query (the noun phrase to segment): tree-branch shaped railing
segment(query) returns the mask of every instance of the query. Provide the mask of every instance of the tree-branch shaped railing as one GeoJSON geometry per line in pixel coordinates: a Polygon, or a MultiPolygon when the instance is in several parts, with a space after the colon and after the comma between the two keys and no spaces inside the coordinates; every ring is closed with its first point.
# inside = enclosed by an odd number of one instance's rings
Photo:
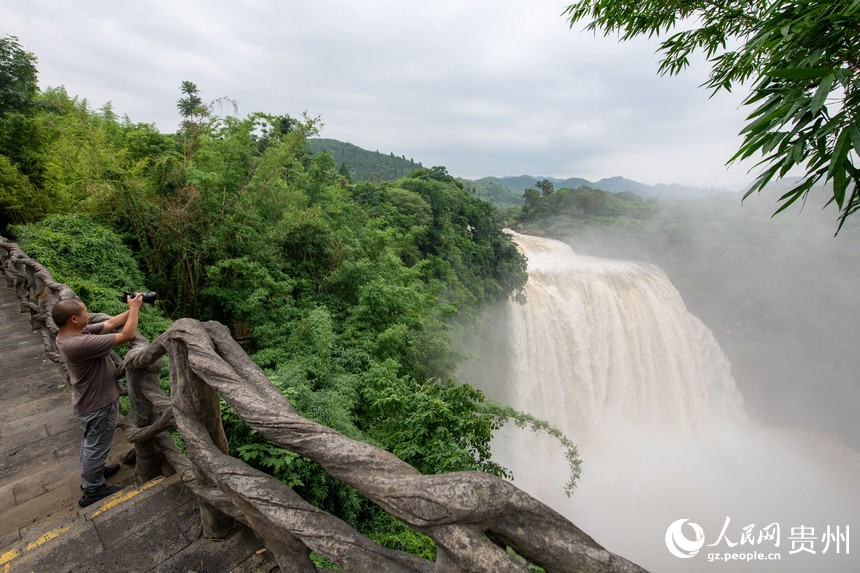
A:
{"type": "Polygon", "coordinates": [[[128,440],[136,444],[148,444],[144,457],[138,452],[137,479],[148,479],[157,475],[161,454],[182,477],[200,501],[205,536],[223,537],[237,520],[251,527],[267,546],[283,573],[318,571],[309,556],[312,550],[351,572],[453,572],[521,573],[529,570],[507,548],[549,572],[643,572],[640,567],[608,551],[565,518],[506,481],[480,472],[460,472],[426,476],[387,451],[352,439],[301,416],[248,356],[220,323],[181,319],[149,344],[137,338],[124,360],[134,415],[122,423],[128,440]],[[290,487],[230,456],[220,416],[219,398],[223,398],[246,423],[274,443],[318,463],[327,473],[347,484],[414,529],[432,538],[438,550],[435,562],[378,545],[341,520],[303,501],[290,487]],[[159,377],[162,356],[169,355],[171,386],[169,399],[160,388],[159,377]],[[179,454],[166,431],[176,426],[186,442],[188,457],[179,454]]]}
{"type": "Polygon", "coordinates": [[[50,315],[50,310],[57,301],[76,297],[75,293],[66,285],[55,282],[49,271],[43,266],[26,255],[17,244],[0,236],[0,262],[8,286],[15,289],[21,304],[22,312],[29,311],[32,329],[40,331],[46,355],[54,362],[62,363],[62,359],[57,350],[54,342],[57,330],[50,315]]]}

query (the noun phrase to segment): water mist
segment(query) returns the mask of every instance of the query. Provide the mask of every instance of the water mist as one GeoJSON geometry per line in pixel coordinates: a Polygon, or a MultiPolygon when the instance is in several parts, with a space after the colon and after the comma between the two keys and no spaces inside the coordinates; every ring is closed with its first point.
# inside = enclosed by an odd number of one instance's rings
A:
{"type": "Polygon", "coordinates": [[[860,571],[860,455],[824,437],[758,425],[744,414],[742,397],[732,377],[729,362],[709,329],[688,312],[680,295],[660,269],[652,265],[579,256],[562,242],[514,234],[515,240],[530,262],[525,304],[510,303],[498,317],[501,321],[464,374],[495,400],[547,419],[578,442],[583,463],[583,479],[571,499],[562,494],[566,468],[561,448],[551,440],[509,427],[501,431],[494,444],[497,460],[514,471],[514,483],[567,516],[607,548],[653,571],[860,571]]]}

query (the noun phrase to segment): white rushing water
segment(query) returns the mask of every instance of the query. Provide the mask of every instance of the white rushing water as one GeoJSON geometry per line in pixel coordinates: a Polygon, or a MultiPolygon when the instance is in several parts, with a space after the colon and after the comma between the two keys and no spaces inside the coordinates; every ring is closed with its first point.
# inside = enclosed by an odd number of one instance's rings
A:
{"type": "Polygon", "coordinates": [[[506,427],[493,446],[499,461],[514,471],[516,484],[567,516],[604,546],[654,571],[860,571],[860,456],[826,438],[761,427],[746,418],[729,363],[712,333],[687,310],[680,295],[662,271],[653,265],[580,256],[562,242],[514,234],[515,240],[530,262],[526,304],[509,303],[505,311],[504,340],[478,354],[477,367],[493,364],[493,374],[473,381],[494,399],[549,420],[579,443],[584,476],[572,499],[561,494],[567,473],[560,447],[549,439],[506,427]],[[688,522],[674,530],[669,525],[683,518],[688,522]],[[857,537],[852,551],[850,534],[857,537]],[[698,553],[688,556],[691,545],[698,553]]]}
{"type": "Polygon", "coordinates": [[[731,374],[729,363],[711,332],[686,310],[680,295],[659,267],[638,263],[577,256],[566,243],[516,234],[516,242],[529,258],[529,279],[526,288],[527,305],[512,304],[509,310],[509,340],[512,374],[511,384],[517,395],[517,405],[564,422],[563,429],[586,442],[605,417],[619,415],[631,420],[667,422],[682,427],[698,427],[715,418],[742,418],[741,398],[731,374]]]}

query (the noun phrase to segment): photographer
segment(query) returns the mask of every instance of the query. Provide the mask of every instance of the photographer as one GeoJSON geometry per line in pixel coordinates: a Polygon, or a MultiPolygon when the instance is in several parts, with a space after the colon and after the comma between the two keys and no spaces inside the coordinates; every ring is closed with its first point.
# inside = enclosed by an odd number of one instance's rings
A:
{"type": "Polygon", "coordinates": [[[144,302],[141,294],[127,297],[128,310],[101,323],[89,324],[89,313],[85,305],[79,300],[70,299],[58,301],[52,309],[52,317],[59,329],[55,344],[64,359],[70,375],[70,381],[73,389],[72,404],[83,425],[83,433],[80,452],[83,495],[78,502],[81,507],[86,507],[120,490],[121,486],[109,486],[105,480],[119,471],[119,464],[106,465],[114,434],[119,407],[120,389],[116,369],[108,353],[115,347],[132,340],[137,330],[139,310],[144,302]],[[111,332],[122,325],[122,330],[117,334],[101,334],[111,332]]]}

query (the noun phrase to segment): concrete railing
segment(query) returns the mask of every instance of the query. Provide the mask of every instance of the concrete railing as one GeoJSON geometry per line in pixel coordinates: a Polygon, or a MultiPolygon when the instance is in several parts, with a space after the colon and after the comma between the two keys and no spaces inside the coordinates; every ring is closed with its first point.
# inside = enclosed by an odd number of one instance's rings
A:
{"type": "MultiPolygon", "coordinates": [[[[224,537],[238,521],[253,529],[275,558],[282,572],[317,572],[309,552],[321,554],[349,572],[525,572],[529,570],[508,549],[550,572],[642,572],[640,567],[606,550],[564,517],[504,480],[477,471],[424,475],[387,451],[352,439],[301,416],[251,360],[221,323],[181,319],[150,343],[138,336],[123,361],[133,411],[119,424],[135,447],[137,480],[146,481],[161,473],[164,461],[178,473],[200,500],[204,536],[224,537]],[[379,546],[343,521],[305,502],[287,485],[230,456],[218,405],[222,397],[247,424],[272,442],[316,462],[332,476],[349,485],[412,528],[431,537],[437,546],[436,562],[379,546]],[[169,356],[171,395],[160,390],[160,373],[164,356],[169,356]],[[186,442],[187,458],[176,449],[167,431],[176,427],[186,442]]],[[[0,262],[6,275],[34,316],[34,325],[49,329],[50,351],[56,354],[51,337],[56,330],[50,318],[50,305],[61,299],[75,296],[66,286],[54,283],[47,271],[34,261],[28,260],[16,245],[0,238],[0,262]]]]}

